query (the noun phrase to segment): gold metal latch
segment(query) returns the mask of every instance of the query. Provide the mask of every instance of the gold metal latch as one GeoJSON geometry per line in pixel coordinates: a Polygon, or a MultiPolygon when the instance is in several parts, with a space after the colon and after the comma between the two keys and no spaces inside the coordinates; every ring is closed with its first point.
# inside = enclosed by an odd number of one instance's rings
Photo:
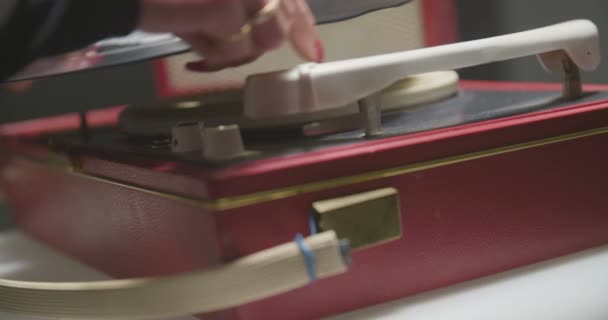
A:
{"type": "Polygon", "coordinates": [[[400,205],[398,191],[393,188],[385,188],[367,192],[314,202],[312,206],[317,226],[321,231],[334,230],[340,238],[344,238],[349,240],[353,249],[362,249],[378,245],[401,238],[402,234],[400,205]]]}

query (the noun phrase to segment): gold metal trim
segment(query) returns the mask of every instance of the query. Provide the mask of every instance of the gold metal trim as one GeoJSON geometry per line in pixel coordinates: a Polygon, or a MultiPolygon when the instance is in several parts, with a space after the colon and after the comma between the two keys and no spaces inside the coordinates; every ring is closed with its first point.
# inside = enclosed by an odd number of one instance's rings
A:
{"type": "Polygon", "coordinates": [[[350,185],[362,183],[436,168],[499,155],[565,142],[608,133],[608,126],[599,128],[537,140],[524,143],[501,147],[449,157],[434,160],[343,177],[325,180],[239,196],[222,198],[215,200],[196,198],[166,191],[95,175],[81,171],[77,168],[60,164],[55,160],[38,160],[14,155],[12,156],[23,160],[34,161],[44,165],[54,167],[73,175],[125,188],[159,196],[165,198],[186,203],[212,211],[224,211],[263,203],[350,185]]]}

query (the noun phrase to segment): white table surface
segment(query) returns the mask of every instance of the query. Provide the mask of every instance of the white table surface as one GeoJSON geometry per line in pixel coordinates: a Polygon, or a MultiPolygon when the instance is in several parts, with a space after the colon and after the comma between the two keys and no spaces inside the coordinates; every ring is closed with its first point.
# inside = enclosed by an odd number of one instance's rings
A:
{"type": "MultiPolygon", "coordinates": [[[[404,319],[419,319],[430,320],[447,319],[488,320],[515,319],[519,320],[538,319],[566,320],[608,319],[608,246],[606,246],[548,262],[417,296],[369,308],[333,318],[330,320],[363,319],[379,319],[383,320],[404,319]]],[[[84,281],[108,279],[104,275],[56,253],[42,245],[31,240],[18,231],[0,233],[0,277],[20,280],[37,281],[84,281]]],[[[0,320],[35,320],[30,318],[0,313],[0,320]]],[[[185,317],[178,320],[191,320],[195,318],[185,317]]]]}

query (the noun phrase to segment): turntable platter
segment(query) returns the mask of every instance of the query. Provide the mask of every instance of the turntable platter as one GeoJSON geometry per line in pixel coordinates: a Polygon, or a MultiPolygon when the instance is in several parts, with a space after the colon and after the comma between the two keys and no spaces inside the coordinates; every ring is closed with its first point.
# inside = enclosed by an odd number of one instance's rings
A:
{"type": "MultiPolygon", "coordinates": [[[[246,130],[281,128],[296,128],[315,123],[356,115],[359,111],[358,106],[354,104],[334,109],[311,113],[305,113],[258,119],[252,119],[245,116],[243,112],[243,96],[240,89],[235,89],[228,91],[202,94],[157,102],[149,104],[129,106],[120,116],[120,128],[125,134],[140,136],[154,136],[170,134],[171,128],[181,123],[190,122],[202,122],[207,125],[214,126],[230,124],[237,124],[241,129],[246,130]]],[[[383,112],[388,112],[410,108],[438,101],[455,95],[458,90],[458,82],[459,78],[456,72],[450,71],[443,71],[417,75],[402,80],[381,92],[380,97],[383,112]]]]}

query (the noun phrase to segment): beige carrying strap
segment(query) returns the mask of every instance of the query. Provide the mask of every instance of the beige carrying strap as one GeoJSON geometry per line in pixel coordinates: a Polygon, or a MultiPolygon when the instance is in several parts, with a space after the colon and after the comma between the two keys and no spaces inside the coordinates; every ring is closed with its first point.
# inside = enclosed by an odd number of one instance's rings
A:
{"type": "Polygon", "coordinates": [[[311,282],[309,271],[311,259],[306,257],[314,256],[314,269],[317,278],[325,278],[345,272],[349,262],[348,246],[339,240],[332,230],[298,241],[285,244],[242,258],[226,265],[197,272],[162,278],[149,278],[73,283],[40,283],[5,280],[0,280],[0,311],[38,317],[56,319],[158,319],[212,312],[248,303],[307,285],[311,282]]]}

